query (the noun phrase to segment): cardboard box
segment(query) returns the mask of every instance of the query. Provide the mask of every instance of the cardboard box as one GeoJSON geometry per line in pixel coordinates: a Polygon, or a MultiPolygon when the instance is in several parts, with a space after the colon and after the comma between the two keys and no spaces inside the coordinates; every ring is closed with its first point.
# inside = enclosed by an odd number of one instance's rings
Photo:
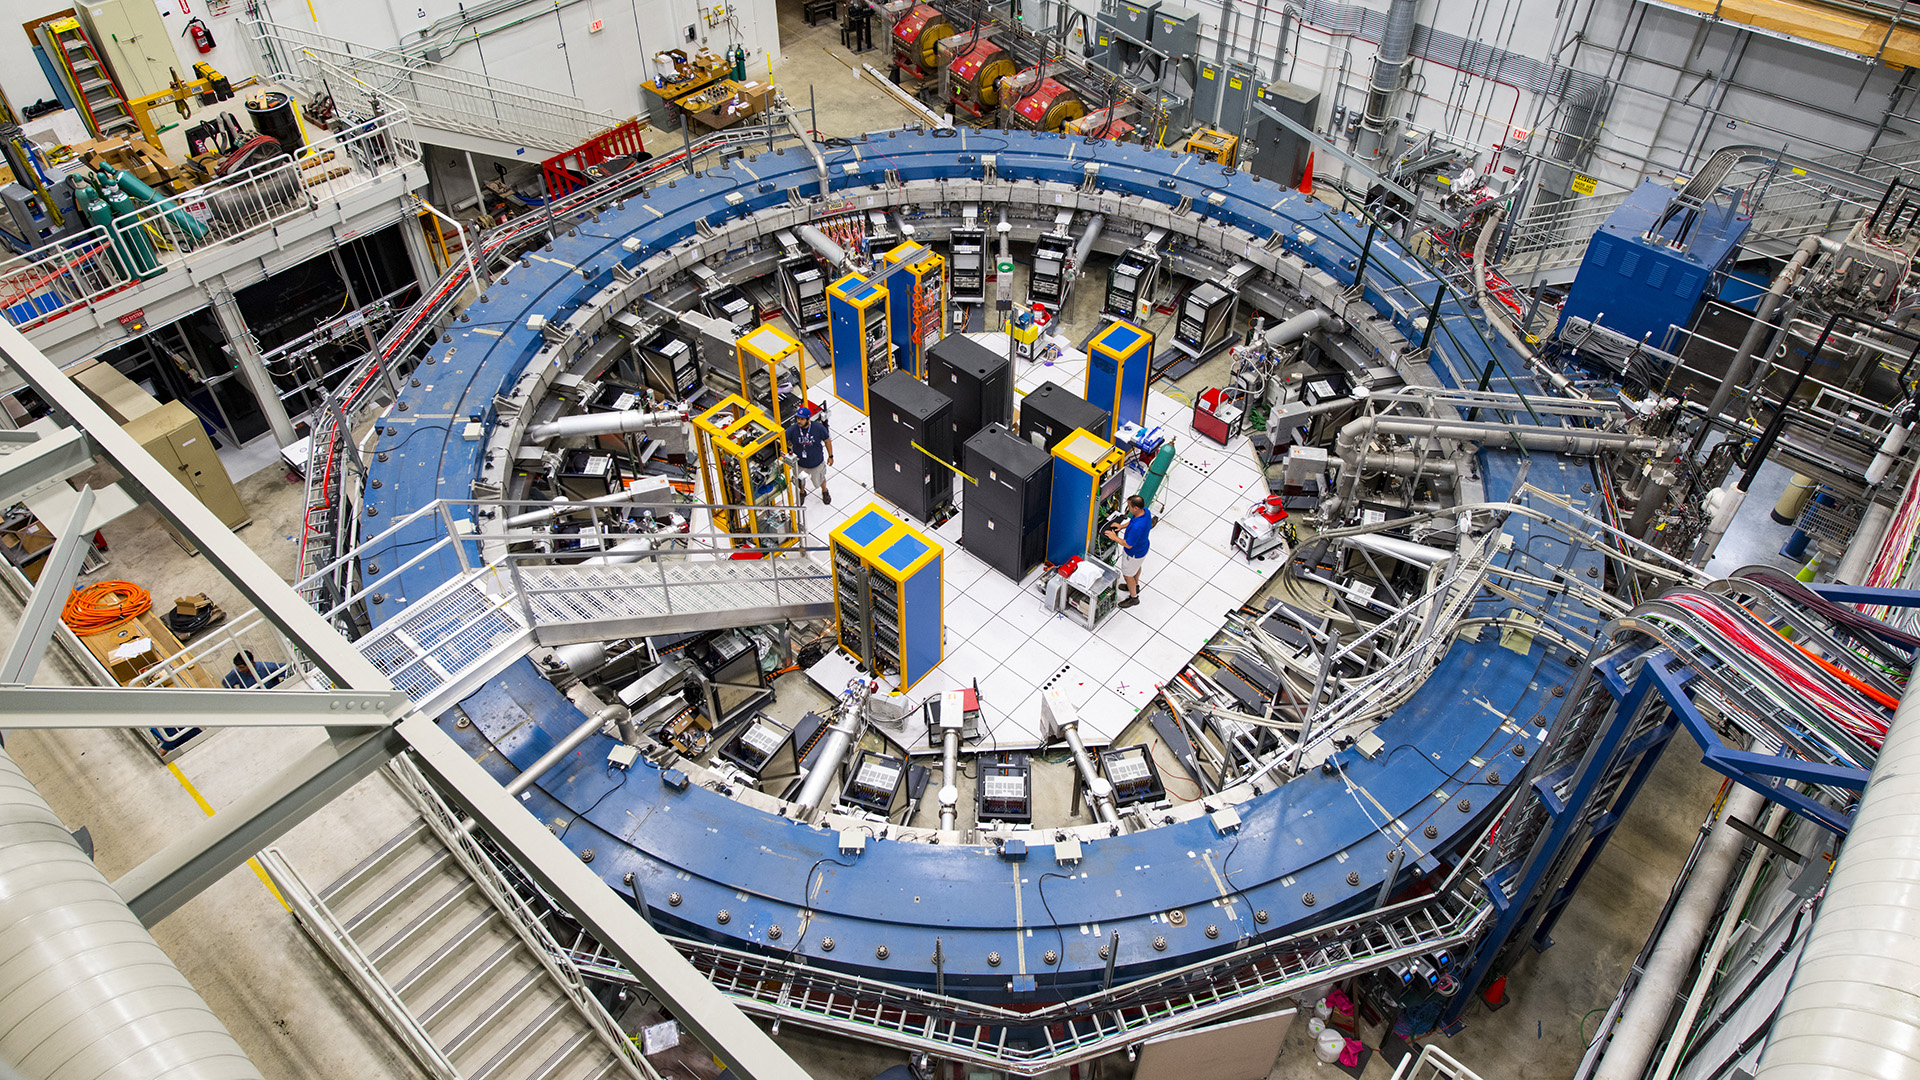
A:
{"type": "Polygon", "coordinates": [[[142,672],[159,661],[160,657],[152,639],[147,637],[134,637],[110,650],[106,658],[108,671],[124,685],[129,683],[142,672]]]}
{"type": "Polygon", "coordinates": [[[43,552],[53,546],[55,539],[45,525],[37,520],[33,520],[17,528],[0,532],[0,553],[16,566],[22,566],[36,558],[43,552]]]}
{"type": "Polygon", "coordinates": [[[175,601],[175,613],[184,616],[195,616],[206,610],[212,605],[208,596],[204,594],[197,595],[177,597],[175,601]]]}

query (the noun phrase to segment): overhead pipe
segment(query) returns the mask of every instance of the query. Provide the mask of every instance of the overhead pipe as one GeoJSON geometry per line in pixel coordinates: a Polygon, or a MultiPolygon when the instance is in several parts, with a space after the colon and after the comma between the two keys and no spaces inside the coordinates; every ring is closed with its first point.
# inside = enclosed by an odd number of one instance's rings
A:
{"type": "Polygon", "coordinates": [[[794,800],[795,817],[804,817],[819,807],[825,797],[849,751],[858,739],[865,722],[867,701],[878,684],[864,680],[855,680],[843,695],[843,702],[838,719],[825,734],[800,790],[794,800]]]}
{"type": "Polygon", "coordinates": [[[1335,453],[1343,463],[1339,493],[1324,506],[1331,513],[1350,498],[1359,478],[1359,464],[1367,444],[1376,434],[1476,442],[1486,447],[1519,448],[1588,456],[1604,451],[1641,451],[1662,452],[1669,443],[1666,439],[1576,428],[1511,427],[1494,423],[1374,415],[1356,419],[1341,428],[1335,442],[1335,453]]]}
{"type": "Polygon", "coordinates": [[[555,499],[551,505],[508,517],[503,523],[504,527],[512,528],[538,524],[564,517],[584,509],[631,505],[636,506],[659,506],[666,509],[665,504],[635,503],[636,492],[628,488],[605,495],[577,500],[569,500],[563,496],[555,499]]]}
{"type": "Polygon", "coordinates": [[[558,438],[587,437],[628,434],[647,428],[685,422],[688,414],[684,408],[652,412],[631,411],[599,413],[581,413],[530,426],[523,440],[529,442],[543,442],[558,438]]]}
{"type": "Polygon", "coordinates": [[[1402,87],[1410,58],[1410,49],[1416,25],[1419,0],[1392,0],[1375,59],[1361,125],[1376,135],[1383,135],[1389,126],[1394,98],[1402,87]]]}
{"type": "Polygon", "coordinates": [[[1298,341],[1316,331],[1338,332],[1339,320],[1329,311],[1323,308],[1315,308],[1293,316],[1266,330],[1263,340],[1267,348],[1274,349],[1298,341]]]}
{"type": "MultiPolygon", "coordinates": [[[[1673,1026],[1674,1035],[1670,1037],[1650,1080],[1669,1080],[1679,1065],[1679,1060],[1689,1044],[1686,1034],[1691,1032],[1711,986],[1719,972],[1721,962],[1734,937],[1747,929],[1745,911],[1761,873],[1770,864],[1757,849],[1747,861],[1740,880],[1728,895],[1712,937],[1696,969],[1695,979],[1684,996],[1680,1013],[1673,1026]]],[[[1762,833],[1773,836],[1786,816],[1785,806],[1772,804],[1759,828],[1762,833]]]]}
{"type": "Polygon", "coordinates": [[[1706,409],[1706,422],[1692,449],[1697,453],[1701,442],[1723,414],[1736,387],[1744,385],[1750,372],[1753,359],[1774,329],[1771,322],[1788,290],[1803,270],[1821,249],[1818,237],[1807,237],[1800,243],[1787,264],[1774,279],[1756,307],[1755,318],[1748,328],[1729,366],[1725,377],[1717,388],[1706,409]]]}
{"type": "Polygon", "coordinates": [[[1517,353],[1526,365],[1547,380],[1554,390],[1570,397],[1584,399],[1588,396],[1580,392],[1564,374],[1551,368],[1541,361],[1502,312],[1496,310],[1486,287],[1486,250],[1507,210],[1503,207],[1491,213],[1476,241],[1472,260],[1474,285],[1477,300],[1486,319],[1517,353]]]}
{"type": "Polygon", "coordinates": [[[554,769],[588,739],[610,724],[620,729],[623,720],[628,719],[629,711],[621,705],[609,705],[579,725],[545,754],[503,786],[508,795],[516,796],[532,786],[547,773],[554,769]]]}
{"type": "Polygon", "coordinates": [[[1734,784],[1723,802],[1719,821],[1713,827],[1612,1034],[1609,1044],[1594,1073],[1595,1080],[1641,1080],[1663,1035],[1677,996],[1699,952],[1747,837],[1732,822],[1752,823],[1766,803],[1765,797],[1750,788],[1734,784]]]}
{"type": "Polygon", "coordinates": [[[1088,222],[1074,250],[1073,257],[1073,276],[1076,281],[1091,255],[1103,230],[1104,222],[1104,214],[1094,214],[1088,222]]]}
{"type": "Polygon", "coordinates": [[[1041,708],[1044,736],[1048,742],[1062,737],[1067,743],[1083,785],[1099,820],[1116,825],[1120,819],[1113,799],[1111,782],[1099,774],[1092,761],[1078,727],[1077,709],[1063,691],[1051,690],[1044,692],[1041,708]]]}
{"type": "Polygon", "coordinates": [[[1893,512],[1890,505],[1875,499],[1869,501],[1858,527],[1833,575],[1833,583],[1859,585],[1864,584],[1888,531],[1893,512]]]}
{"type": "Polygon", "coordinates": [[[262,1080],[259,1070],[98,869],[12,758],[0,749],[0,987],[5,987],[5,1019],[0,1021],[0,1062],[41,1080],[262,1080]]]}
{"type": "Polygon", "coordinates": [[[1755,1072],[1756,1080],[1875,1078],[1910,1075],[1920,1054],[1920,1008],[1916,1008],[1916,987],[1920,987],[1920,908],[1912,900],[1920,891],[1920,848],[1916,847],[1913,823],[1920,818],[1920,680],[1914,680],[1903,696],[1860,802],[1755,1072]]]}
{"type": "Polygon", "coordinates": [[[836,270],[845,267],[849,260],[848,254],[843,247],[823,234],[818,228],[809,224],[799,224],[794,230],[797,236],[830,264],[836,270]]]}

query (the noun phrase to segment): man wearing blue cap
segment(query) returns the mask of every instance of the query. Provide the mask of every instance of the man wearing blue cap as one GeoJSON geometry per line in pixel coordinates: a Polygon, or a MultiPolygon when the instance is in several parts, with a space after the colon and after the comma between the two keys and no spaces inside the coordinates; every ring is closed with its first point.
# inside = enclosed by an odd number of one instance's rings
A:
{"type": "Polygon", "coordinates": [[[827,488],[827,466],[833,462],[833,449],[824,410],[812,409],[803,405],[795,410],[792,423],[785,429],[789,451],[795,455],[801,474],[798,484],[800,501],[804,502],[809,481],[819,489],[823,502],[830,505],[832,500],[827,488]]]}

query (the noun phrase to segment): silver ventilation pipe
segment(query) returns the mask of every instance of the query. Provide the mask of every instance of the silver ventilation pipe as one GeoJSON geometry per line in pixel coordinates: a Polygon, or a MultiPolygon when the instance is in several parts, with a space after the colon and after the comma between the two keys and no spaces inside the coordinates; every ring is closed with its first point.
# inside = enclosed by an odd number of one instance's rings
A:
{"type": "Polygon", "coordinates": [[[1768,800],[1750,788],[1735,785],[1723,803],[1719,820],[1713,827],[1683,889],[1672,910],[1595,1071],[1595,1080],[1640,1080],[1652,1059],[1680,992],[1702,946],[1747,838],[1732,822],[1756,823],[1768,800]]]}
{"type": "Polygon", "coordinates": [[[859,738],[865,719],[867,700],[876,685],[866,681],[855,681],[845,694],[840,716],[825,735],[800,791],[794,799],[795,816],[803,816],[817,808],[825,797],[846,755],[859,738]]]}
{"type": "Polygon", "coordinates": [[[684,409],[672,409],[653,412],[633,411],[577,414],[530,426],[525,435],[526,442],[541,442],[562,438],[628,434],[648,428],[665,426],[684,422],[688,416],[684,409]]]}
{"type": "Polygon", "coordinates": [[[1075,280],[1080,276],[1103,230],[1104,222],[1104,215],[1094,214],[1088,222],[1074,250],[1073,257],[1073,269],[1075,280]]]}
{"type": "Polygon", "coordinates": [[[1491,423],[1374,415],[1356,419],[1341,428],[1333,449],[1343,463],[1337,496],[1322,505],[1329,514],[1345,504],[1358,484],[1361,458],[1367,457],[1365,448],[1374,436],[1383,434],[1477,443],[1486,448],[1520,448],[1578,455],[1592,455],[1604,451],[1660,451],[1669,444],[1665,439],[1578,428],[1512,427],[1491,423]]]}
{"type": "Polygon", "coordinates": [[[629,718],[629,711],[621,705],[609,705],[578,726],[545,754],[503,786],[509,795],[518,796],[558,765],[588,739],[611,723],[620,729],[621,722],[629,718]]]}
{"type": "Polygon", "coordinates": [[[1787,264],[1775,278],[1757,306],[1754,319],[1748,328],[1726,373],[1706,409],[1707,424],[1702,430],[1703,436],[1724,412],[1734,391],[1746,382],[1754,357],[1775,329],[1772,321],[1786,294],[1801,272],[1820,251],[1820,237],[1807,237],[1800,244],[1787,264]]]}
{"type": "Polygon", "coordinates": [[[1417,21],[1418,0],[1392,0],[1375,60],[1362,122],[1364,127],[1377,135],[1384,134],[1391,120],[1394,99],[1403,84],[1410,55],[1410,49],[1417,21]]]}
{"type": "Polygon", "coordinates": [[[1299,340],[1318,330],[1337,330],[1337,320],[1329,310],[1316,308],[1298,314],[1279,323],[1266,331],[1263,339],[1267,348],[1278,348],[1299,340]]]}
{"type": "Polygon", "coordinates": [[[1756,1080],[1820,1080],[1869,1079],[1913,1075],[1920,1052],[1920,894],[1920,848],[1913,822],[1920,819],[1920,678],[1904,693],[1864,792],[1755,1073],[1756,1080]]]}
{"type": "Polygon", "coordinates": [[[1061,737],[1067,744],[1097,817],[1104,822],[1117,825],[1119,818],[1112,796],[1113,784],[1097,772],[1078,729],[1077,709],[1063,691],[1049,690],[1043,694],[1041,707],[1044,736],[1048,742],[1061,737]]]}
{"type": "Polygon", "coordinates": [[[795,234],[804,242],[836,269],[844,267],[848,261],[848,254],[842,246],[829,238],[817,228],[808,224],[802,224],[795,227],[795,234]]]}
{"type": "Polygon", "coordinates": [[[89,858],[9,755],[0,749],[0,988],[0,1060],[39,1080],[261,1080],[262,1074],[89,858]]]}

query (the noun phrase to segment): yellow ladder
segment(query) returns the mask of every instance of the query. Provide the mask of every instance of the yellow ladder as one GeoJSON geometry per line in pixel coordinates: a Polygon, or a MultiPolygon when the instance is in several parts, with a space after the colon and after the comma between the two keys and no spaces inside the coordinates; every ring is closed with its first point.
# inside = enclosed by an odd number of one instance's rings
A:
{"type": "Polygon", "coordinates": [[[101,58],[82,26],[73,18],[62,18],[48,24],[48,30],[74,95],[94,136],[104,138],[123,132],[137,131],[138,126],[111,70],[101,58]]]}

